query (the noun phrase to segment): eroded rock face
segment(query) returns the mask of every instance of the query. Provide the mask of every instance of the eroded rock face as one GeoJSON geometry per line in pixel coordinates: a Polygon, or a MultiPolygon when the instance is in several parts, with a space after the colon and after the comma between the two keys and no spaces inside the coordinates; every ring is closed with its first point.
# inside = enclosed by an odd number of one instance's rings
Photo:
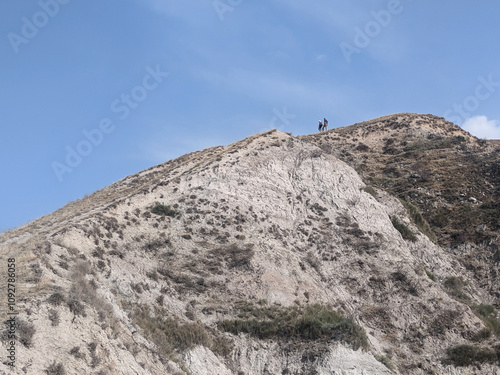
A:
{"type": "MultiPolygon", "coordinates": [[[[230,145],[196,152],[132,176],[22,228],[0,235],[2,256],[17,256],[22,275],[18,282],[23,299],[20,318],[35,327],[30,347],[18,344],[16,373],[41,374],[52,364],[63,363],[66,373],[139,374],[426,374],[474,374],[499,372],[494,363],[459,368],[442,362],[449,347],[466,343],[485,326],[469,307],[484,301],[481,291],[454,254],[445,251],[419,231],[398,199],[380,189],[369,191],[356,171],[344,162],[311,143],[277,131],[269,131],[230,145]],[[321,306],[346,318],[342,323],[350,328],[341,335],[317,316],[306,316],[300,325],[289,316],[303,313],[310,306],[321,306]],[[310,322],[309,331],[329,329],[336,334],[307,336],[303,322],[310,322]],[[270,323],[265,328],[252,321],[270,323]]],[[[489,348],[496,340],[491,336],[479,344],[489,348]]]]}

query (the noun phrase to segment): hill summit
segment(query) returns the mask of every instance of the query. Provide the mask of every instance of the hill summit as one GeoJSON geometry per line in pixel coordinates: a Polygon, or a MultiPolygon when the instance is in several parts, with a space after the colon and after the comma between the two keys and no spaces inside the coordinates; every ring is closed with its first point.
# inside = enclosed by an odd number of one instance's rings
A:
{"type": "MultiPolygon", "coordinates": [[[[0,370],[20,374],[424,374],[498,374],[500,350],[499,291],[498,181],[499,149],[432,115],[398,114],[299,138],[273,129],[235,143],[191,153],[126,178],[106,188],[23,227],[0,235],[0,252],[16,269],[15,305],[0,304],[3,322],[12,318],[10,306],[16,311],[14,328],[4,326],[0,370]],[[8,360],[10,331],[15,330],[14,368],[8,360]]],[[[7,290],[8,275],[2,275],[2,286],[7,290]]]]}

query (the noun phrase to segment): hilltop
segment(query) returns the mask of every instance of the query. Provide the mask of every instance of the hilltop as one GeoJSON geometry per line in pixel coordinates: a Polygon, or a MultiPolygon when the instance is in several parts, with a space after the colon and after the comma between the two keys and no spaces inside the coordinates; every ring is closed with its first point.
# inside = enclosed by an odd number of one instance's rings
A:
{"type": "Polygon", "coordinates": [[[382,188],[392,194],[417,206],[435,231],[439,243],[444,246],[455,246],[468,242],[483,243],[498,236],[499,225],[500,171],[500,148],[497,141],[487,141],[478,139],[454,124],[436,116],[403,113],[387,116],[346,127],[331,130],[326,133],[301,137],[346,162],[357,170],[367,184],[382,188]]]}
{"type": "MultiPolygon", "coordinates": [[[[499,373],[500,337],[497,246],[496,210],[481,207],[498,203],[498,149],[431,115],[400,114],[300,138],[274,130],[249,137],[236,143],[195,152],[138,173],[25,226],[0,235],[0,251],[4,259],[16,258],[17,272],[18,343],[16,347],[16,373],[21,374],[181,374],[325,374],[464,374],[499,373]],[[441,182],[432,171],[427,185],[424,177],[411,177],[416,158],[453,177],[453,171],[436,160],[463,161],[468,168],[466,153],[482,160],[486,169],[470,170],[473,191],[486,193],[475,197],[478,212],[489,210],[483,234],[461,237],[454,216],[446,225],[436,226],[426,201],[448,208],[454,215],[464,204],[450,205],[447,194],[423,196],[422,191],[438,192],[441,182]]],[[[6,305],[2,305],[2,320],[6,319],[6,305]]],[[[457,200],[473,203],[468,195],[457,200]]],[[[0,370],[8,372],[7,366],[0,363],[0,370]]]]}

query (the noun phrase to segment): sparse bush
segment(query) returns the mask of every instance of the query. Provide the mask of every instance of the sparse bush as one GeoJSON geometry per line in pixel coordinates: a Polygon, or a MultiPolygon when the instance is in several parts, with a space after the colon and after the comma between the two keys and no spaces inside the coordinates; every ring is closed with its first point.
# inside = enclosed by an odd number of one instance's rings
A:
{"type": "Polygon", "coordinates": [[[380,355],[375,357],[377,361],[378,361],[385,365],[387,368],[392,370],[394,368],[388,357],[384,355],[380,355]]]}
{"type": "Polygon", "coordinates": [[[367,145],[363,143],[359,143],[357,147],[356,146],[355,150],[363,152],[366,152],[370,150],[370,149],[367,145]]]}
{"type": "Polygon", "coordinates": [[[43,272],[40,265],[37,263],[33,263],[28,267],[30,267],[30,271],[27,278],[26,277],[26,282],[36,284],[40,282],[42,275],[43,272]]]}
{"type": "Polygon", "coordinates": [[[404,273],[400,271],[397,271],[391,274],[391,276],[392,280],[401,288],[411,295],[418,296],[419,294],[418,292],[419,288],[418,284],[414,281],[410,280],[404,273]]]}
{"type": "Polygon", "coordinates": [[[180,215],[179,211],[178,211],[174,209],[169,205],[165,205],[160,203],[155,203],[155,204],[151,210],[151,212],[157,215],[173,217],[180,215]]]}
{"type": "Polygon", "coordinates": [[[236,244],[231,244],[231,245],[215,249],[210,252],[211,256],[216,259],[220,262],[226,262],[229,269],[230,268],[245,268],[250,266],[250,262],[254,255],[253,244],[247,244],[243,246],[236,244]]]}
{"type": "Polygon", "coordinates": [[[318,272],[322,271],[321,270],[321,262],[319,258],[315,255],[313,251],[309,251],[304,259],[308,264],[318,272]]]}
{"type": "Polygon", "coordinates": [[[45,373],[49,375],[66,375],[66,372],[62,363],[58,363],[52,362],[51,363],[45,370],[45,373]]]}
{"type": "Polygon", "coordinates": [[[443,283],[445,287],[448,294],[458,299],[458,300],[465,301],[469,300],[469,297],[464,293],[463,289],[465,285],[464,281],[461,277],[451,276],[445,279],[443,283]]]}
{"type": "Polygon", "coordinates": [[[416,242],[417,238],[413,232],[403,223],[399,221],[396,217],[391,217],[391,221],[395,229],[397,229],[405,240],[408,240],[412,242],[416,242]]]}
{"type": "Polygon", "coordinates": [[[73,271],[73,282],[67,297],[66,302],[71,312],[76,316],[86,316],[86,311],[84,303],[95,308],[103,323],[107,323],[114,329],[116,329],[116,322],[114,312],[112,305],[100,296],[98,295],[97,290],[98,286],[94,280],[87,281],[86,275],[86,270],[88,265],[90,271],[89,262],[84,262],[85,266],[77,265],[73,271]]]}
{"type": "Polygon", "coordinates": [[[97,344],[96,342],[92,342],[88,344],[88,349],[90,353],[91,359],[91,361],[90,366],[93,368],[97,367],[100,364],[101,360],[97,354],[97,344]]]}
{"type": "Polygon", "coordinates": [[[63,294],[59,292],[54,292],[47,300],[47,302],[55,306],[59,306],[61,303],[65,301],[65,298],[63,294]]]}
{"type": "Polygon", "coordinates": [[[76,295],[72,293],[70,293],[68,297],[66,302],[67,302],[68,307],[72,313],[76,316],[81,316],[86,317],[86,315],[85,306],[80,302],[80,298],[76,295]]]}
{"type": "Polygon", "coordinates": [[[141,247],[147,252],[155,252],[155,253],[159,250],[168,247],[172,247],[171,242],[169,238],[168,238],[161,237],[156,239],[148,241],[146,244],[141,247]]]}
{"type": "Polygon", "coordinates": [[[159,276],[156,270],[154,270],[146,272],[146,276],[156,282],[158,282],[159,278],[159,276]]]}
{"type": "Polygon", "coordinates": [[[21,343],[27,348],[30,348],[32,345],[32,340],[36,330],[34,324],[17,317],[16,318],[16,329],[18,340],[21,343]]]}
{"type": "Polygon", "coordinates": [[[135,283],[132,282],[130,285],[132,290],[139,294],[143,293],[143,291],[148,290],[149,290],[149,285],[143,282],[135,283]]]}
{"type": "Polygon", "coordinates": [[[85,355],[84,354],[80,352],[80,347],[78,346],[76,346],[72,348],[69,353],[73,356],[78,359],[81,359],[85,357],[85,355]]]}
{"type": "Polygon", "coordinates": [[[425,269],[426,274],[429,278],[430,279],[435,282],[437,281],[437,279],[435,275],[433,273],[426,269],[426,271],[425,269]]]}
{"type": "Polygon", "coordinates": [[[58,311],[54,309],[50,309],[48,313],[48,317],[51,322],[52,322],[52,326],[58,326],[59,322],[60,322],[59,313],[58,311]]]}

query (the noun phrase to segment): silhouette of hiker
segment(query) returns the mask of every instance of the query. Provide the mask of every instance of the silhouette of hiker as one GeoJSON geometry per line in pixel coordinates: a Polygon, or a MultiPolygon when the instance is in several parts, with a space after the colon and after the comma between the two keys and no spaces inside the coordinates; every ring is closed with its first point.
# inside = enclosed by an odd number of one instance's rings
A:
{"type": "Polygon", "coordinates": [[[328,120],[325,118],[324,117],[323,126],[323,131],[326,131],[327,129],[328,124],[328,120]]]}
{"type": "Polygon", "coordinates": [[[323,128],[323,124],[322,124],[321,120],[319,120],[318,131],[320,131],[321,132],[323,128]]]}

